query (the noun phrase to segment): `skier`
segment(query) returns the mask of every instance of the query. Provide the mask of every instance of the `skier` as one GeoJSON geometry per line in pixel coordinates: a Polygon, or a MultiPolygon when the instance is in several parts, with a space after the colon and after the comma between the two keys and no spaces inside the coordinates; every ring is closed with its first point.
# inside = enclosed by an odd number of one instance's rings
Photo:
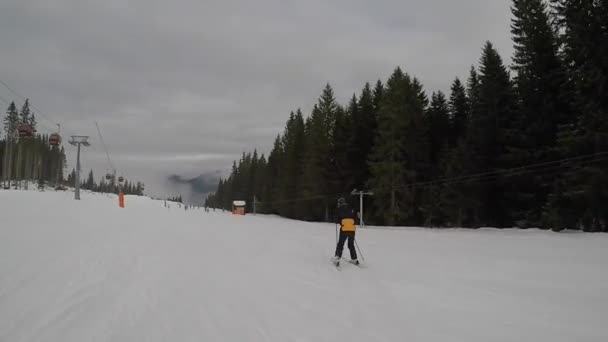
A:
{"type": "Polygon", "coordinates": [[[337,244],[333,261],[337,267],[343,251],[344,244],[348,239],[348,247],[350,252],[351,262],[356,265],[360,265],[358,261],[354,243],[355,235],[355,219],[356,215],[353,209],[348,204],[344,198],[339,198],[337,202],[337,212],[335,218],[335,223],[340,225],[339,239],[337,244]]]}

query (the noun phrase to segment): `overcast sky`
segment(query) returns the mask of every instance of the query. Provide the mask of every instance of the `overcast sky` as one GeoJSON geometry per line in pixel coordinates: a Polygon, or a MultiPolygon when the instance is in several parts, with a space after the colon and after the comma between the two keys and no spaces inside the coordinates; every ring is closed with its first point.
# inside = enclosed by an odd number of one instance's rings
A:
{"type": "MultiPolygon", "coordinates": [[[[222,1],[186,0],[161,1],[147,0],[1,0],[0,8],[0,79],[33,103],[42,113],[38,113],[39,132],[51,132],[55,122],[61,123],[63,135],[90,135],[92,146],[82,151],[82,168],[87,171],[92,168],[98,178],[107,170],[108,162],[94,123],[98,121],[111,158],[119,173],[145,182],[150,195],[170,194],[163,182],[170,173],[188,177],[219,170],[226,172],[243,151],[255,149],[268,154],[275,136],[281,132],[290,111],[301,107],[307,115],[326,82],[331,83],[340,102],[344,103],[368,81],[385,80],[396,66],[419,78],[429,94],[435,90],[447,91],[454,77],[466,78],[471,64],[477,65],[484,41],[493,41],[506,63],[510,63],[512,51],[509,29],[511,14],[509,0],[298,0],[226,0],[222,1]]],[[[23,101],[0,84],[0,97],[21,105],[23,101]]],[[[75,148],[65,142],[70,170],[75,164],[75,148]]]]}

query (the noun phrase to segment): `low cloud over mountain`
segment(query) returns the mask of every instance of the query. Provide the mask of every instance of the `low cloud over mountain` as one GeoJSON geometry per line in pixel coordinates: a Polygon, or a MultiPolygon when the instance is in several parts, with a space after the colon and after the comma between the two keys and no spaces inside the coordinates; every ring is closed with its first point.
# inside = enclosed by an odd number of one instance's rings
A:
{"type": "Polygon", "coordinates": [[[199,205],[203,205],[205,200],[208,195],[216,190],[220,175],[220,170],[212,173],[205,173],[193,178],[188,178],[174,174],[168,177],[167,181],[169,186],[174,190],[174,193],[181,194],[184,202],[188,204],[199,205]]]}

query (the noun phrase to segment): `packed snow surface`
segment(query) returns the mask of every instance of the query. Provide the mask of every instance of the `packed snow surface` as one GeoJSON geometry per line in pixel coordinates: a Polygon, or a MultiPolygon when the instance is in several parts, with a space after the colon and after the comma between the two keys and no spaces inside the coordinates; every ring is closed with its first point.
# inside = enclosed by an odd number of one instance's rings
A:
{"type": "Polygon", "coordinates": [[[84,193],[81,201],[74,201],[72,192],[0,191],[0,341],[327,341],[599,341],[608,341],[608,235],[566,232],[557,233],[534,230],[444,230],[366,227],[357,231],[357,241],[365,259],[365,269],[346,263],[338,271],[330,262],[335,242],[335,225],[299,222],[268,216],[235,216],[228,213],[187,210],[147,198],[126,196],[126,209],[119,208],[116,196],[84,193]]]}

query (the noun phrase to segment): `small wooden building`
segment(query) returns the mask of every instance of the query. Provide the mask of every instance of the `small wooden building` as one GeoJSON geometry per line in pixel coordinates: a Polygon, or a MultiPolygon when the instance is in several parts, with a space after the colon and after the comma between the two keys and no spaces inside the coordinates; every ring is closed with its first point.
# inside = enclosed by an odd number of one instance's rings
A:
{"type": "Polygon", "coordinates": [[[236,201],[233,201],[232,209],[232,213],[235,215],[245,215],[246,209],[246,201],[238,200],[234,200],[236,201]]]}

